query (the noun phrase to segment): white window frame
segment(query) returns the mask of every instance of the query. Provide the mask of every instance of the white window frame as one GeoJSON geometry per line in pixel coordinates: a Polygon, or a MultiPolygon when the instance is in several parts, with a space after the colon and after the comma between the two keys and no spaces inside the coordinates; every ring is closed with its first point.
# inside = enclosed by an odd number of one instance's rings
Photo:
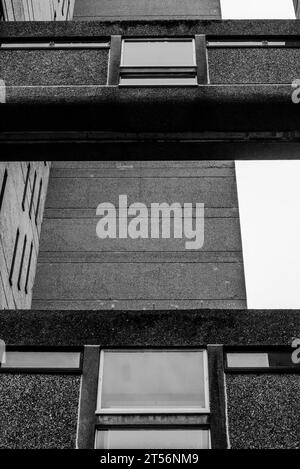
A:
{"type": "Polygon", "coordinates": [[[203,349],[129,349],[102,349],[100,353],[99,375],[98,380],[98,386],[97,403],[96,414],[152,414],[206,414],[210,413],[209,390],[208,363],[207,350],[203,349]],[[104,360],[105,352],[130,352],[134,353],[143,352],[159,352],[164,352],[162,353],[171,352],[182,352],[186,353],[193,352],[202,352],[203,361],[204,389],[205,407],[185,407],[163,408],[143,408],[139,407],[135,408],[101,408],[102,392],[103,378],[104,360]]]}

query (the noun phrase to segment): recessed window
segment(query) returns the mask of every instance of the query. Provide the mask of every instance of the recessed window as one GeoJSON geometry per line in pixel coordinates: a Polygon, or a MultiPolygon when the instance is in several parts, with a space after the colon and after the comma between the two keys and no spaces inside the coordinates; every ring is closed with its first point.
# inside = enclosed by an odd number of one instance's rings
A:
{"type": "Polygon", "coordinates": [[[6,362],[1,364],[1,369],[36,369],[34,368],[43,369],[80,369],[80,359],[81,355],[80,352],[56,352],[40,351],[36,352],[30,351],[6,351],[6,362]]]}
{"type": "Polygon", "coordinates": [[[178,449],[182,448],[189,449],[208,449],[210,446],[210,439],[209,430],[201,429],[193,429],[180,428],[176,429],[124,429],[96,431],[96,449],[178,449]]]}
{"type": "Polygon", "coordinates": [[[293,363],[292,356],[293,350],[289,351],[255,352],[233,352],[227,353],[227,367],[232,369],[233,368],[239,369],[256,368],[267,368],[275,370],[282,368],[289,368],[296,367],[300,368],[300,363],[298,364],[293,363]]]}
{"type": "Polygon", "coordinates": [[[5,169],[3,178],[1,186],[0,197],[0,212],[2,207],[2,206],[4,198],[5,191],[6,187],[8,174],[7,169],[5,169]]]}
{"type": "Polygon", "coordinates": [[[20,235],[20,231],[21,230],[17,229],[13,253],[11,265],[9,278],[9,282],[12,287],[13,283],[13,279],[15,264],[18,248],[19,239],[20,235]]]}
{"type": "Polygon", "coordinates": [[[295,19],[295,12],[293,0],[250,0],[221,0],[221,9],[222,19],[295,19]]]}
{"type": "Polygon", "coordinates": [[[109,350],[101,352],[100,359],[96,430],[95,437],[95,447],[104,449],[121,448],[145,449],[150,448],[178,448],[195,449],[210,448],[208,383],[207,360],[206,350],[156,350],[109,350]]]}
{"type": "Polygon", "coordinates": [[[208,411],[208,385],[206,355],[205,351],[106,351],[101,353],[101,361],[98,402],[98,412],[149,412],[203,412],[208,411]]]}
{"type": "Polygon", "coordinates": [[[156,39],[138,40],[126,39],[122,41],[122,48],[120,74],[120,85],[126,85],[197,85],[197,75],[195,49],[195,43],[193,39],[183,39],[180,40],[166,39],[156,39]]]}

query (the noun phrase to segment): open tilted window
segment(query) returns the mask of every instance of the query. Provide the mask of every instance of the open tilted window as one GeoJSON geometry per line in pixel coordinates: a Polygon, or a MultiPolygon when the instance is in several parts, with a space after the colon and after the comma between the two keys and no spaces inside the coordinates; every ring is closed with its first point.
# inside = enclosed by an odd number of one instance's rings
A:
{"type": "Polygon", "coordinates": [[[197,85],[197,73],[195,47],[195,43],[194,39],[185,38],[177,39],[154,39],[148,38],[146,39],[123,39],[122,44],[120,75],[120,85],[135,85],[139,86],[144,85],[176,85],[197,85]]]}
{"type": "Polygon", "coordinates": [[[96,448],[177,448],[200,449],[210,447],[208,384],[207,359],[206,351],[200,350],[108,350],[101,351],[97,407],[98,421],[96,432],[95,444],[96,448]]]}

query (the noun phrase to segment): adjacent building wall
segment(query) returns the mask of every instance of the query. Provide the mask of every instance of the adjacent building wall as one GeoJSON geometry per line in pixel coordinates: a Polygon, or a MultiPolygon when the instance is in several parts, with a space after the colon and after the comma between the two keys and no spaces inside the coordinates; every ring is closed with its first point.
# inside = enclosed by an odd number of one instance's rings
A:
{"type": "Polygon", "coordinates": [[[31,308],[32,289],[35,277],[36,261],[38,253],[40,233],[49,174],[49,162],[0,162],[0,284],[0,308],[5,309],[31,308]]]}
{"type": "Polygon", "coordinates": [[[2,8],[5,21],[58,21],[71,20],[73,15],[75,0],[1,0],[2,8]]]}

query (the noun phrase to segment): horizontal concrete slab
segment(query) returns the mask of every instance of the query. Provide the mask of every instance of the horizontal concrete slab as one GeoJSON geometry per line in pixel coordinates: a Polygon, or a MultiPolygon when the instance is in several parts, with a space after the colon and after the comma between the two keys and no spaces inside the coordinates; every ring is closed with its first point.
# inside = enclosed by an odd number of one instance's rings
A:
{"type": "Polygon", "coordinates": [[[139,202],[147,204],[164,202],[171,203],[177,202],[182,203],[203,203],[208,207],[237,207],[237,197],[234,177],[222,178],[192,178],[188,179],[182,178],[110,178],[103,179],[91,178],[56,178],[50,182],[46,206],[48,208],[96,208],[100,203],[109,202],[118,205],[119,201],[119,195],[124,194],[128,196],[128,203],[139,202]]]}
{"type": "MultiPolygon", "coordinates": [[[[51,177],[74,177],[72,171],[75,170],[75,176],[85,175],[85,177],[94,175],[96,170],[104,177],[111,177],[108,171],[118,172],[118,176],[133,172],[137,172],[136,176],[141,176],[141,171],[146,172],[148,177],[155,176],[166,176],[174,176],[174,171],[176,177],[195,176],[202,176],[206,170],[220,170],[228,168],[234,169],[234,161],[219,161],[207,160],[205,161],[188,159],[184,161],[170,160],[149,161],[145,160],[119,160],[77,161],[56,161],[52,162],[51,171],[51,177]]],[[[127,145],[123,143],[122,148],[127,148],[127,145]]],[[[88,136],[93,137],[89,132],[88,136]]]]}
{"type": "Polygon", "coordinates": [[[234,263],[174,263],[170,266],[169,264],[153,263],[142,264],[136,263],[83,264],[69,263],[38,264],[34,294],[34,299],[74,300],[115,299],[159,300],[196,299],[240,299],[244,297],[244,277],[242,264],[234,263]]]}
{"type": "Polygon", "coordinates": [[[181,310],[210,308],[211,309],[217,308],[236,309],[246,308],[246,299],[236,300],[233,300],[157,300],[148,301],[144,300],[120,300],[116,301],[100,300],[33,300],[32,305],[32,309],[39,310],[86,310],[101,310],[114,311],[127,310],[134,311],[138,310],[142,311],[161,310],[181,310]]]}
{"type": "Polygon", "coordinates": [[[7,344],[62,345],[73,345],[94,344],[104,347],[130,347],[134,346],[147,347],[155,346],[164,347],[194,346],[199,347],[209,344],[221,344],[245,346],[250,345],[261,345],[265,346],[282,345],[289,347],[293,338],[298,337],[300,328],[300,310],[236,310],[232,311],[219,309],[188,311],[190,310],[152,311],[74,311],[60,310],[52,311],[48,309],[35,311],[0,311],[0,323],[1,337],[7,344]]]}
{"type": "MultiPolygon", "coordinates": [[[[95,218],[87,219],[44,219],[40,248],[40,252],[78,251],[87,252],[91,251],[96,252],[130,251],[134,252],[139,251],[180,251],[187,252],[185,246],[186,240],[183,233],[182,239],[174,239],[172,234],[173,232],[173,222],[171,219],[171,239],[151,239],[151,223],[150,219],[148,220],[149,232],[149,239],[132,239],[129,237],[126,239],[100,239],[96,233],[96,228],[100,217],[93,216],[95,218]]],[[[204,244],[200,251],[241,251],[240,227],[238,218],[204,218],[204,244]]],[[[192,254],[197,257],[197,251],[192,254]]]]}
{"type": "MultiPolygon", "coordinates": [[[[101,128],[103,132],[188,132],[215,131],[273,131],[277,128],[281,131],[295,131],[299,129],[300,119],[297,106],[291,101],[291,84],[283,85],[274,84],[212,85],[204,85],[185,87],[146,87],[137,89],[103,85],[21,86],[6,86],[6,102],[3,106],[3,131],[31,131],[77,131],[95,131],[101,128]],[[80,121],[73,116],[80,116],[80,121]],[[31,119],[26,119],[30,113],[31,119]],[[14,110],[18,106],[18,113],[14,110]]],[[[227,155],[220,159],[233,159],[233,156],[227,155]]]]}
{"type": "Polygon", "coordinates": [[[188,251],[139,251],[106,251],[98,252],[92,251],[88,252],[76,251],[43,251],[39,253],[39,263],[119,263],[167,263],[171,264],[176,263],[238,263],[242,263],[242,251],[230,251],[226,252],[220,251],[204,251],[200,250],[188,251]]]}
{"type": "Polygon", "coordinates": [[[189,18],[193,17],[207,19],[221,19],[220,3],[219,0],[163,0],[153,0],[150,2],[147,0],[128,0],[125,2],[121,0],[101,0],[101,2],[94,0],[77,0],[75,3],[74,15],[73,19],[78,21],[94,21],[98,19],[112,19],[110,18],[131,19],[142,18],[146,20],[150,17],[163,18],[167,17],[172,18],[189,18]]]}
{"type": "MultiPolygon", "coordinates": [[[[81,219],[93,219],[95,215],[95,209],[91,208],[88,209],[84,208],[75,209],[69,208],[49,208],[44,210],[44,218],[55,220],[53,219],[70,219],[74,220],[81,219]]],[[[221,208],[205,208],[205,218],[239,218],[239,212],[238,207],[228,208],[221,208]]]]}
{"type": "Polygon", "coordinates": [[[130,36],[148,36],[159,35],[163,37],[174,36],[183,36],[195,34],[206,34],[210,36],[246,36],[248,40],[248,35],[259,36],[300,36],[300,26],[298,21],[292,20],[231,20],[221,21],[197,19],[193,18],[182,23],[178,19],[158,20],[142,20],[122,21],[118,20],[98,21],[45,22],[5,22],[1,25],[0,38],[7,38],[16,37],[20,38],[41,37],[57,37],[61,38],[88,37],[93,37],[108,36],[112,34],[120,34],[130,36]]]}

